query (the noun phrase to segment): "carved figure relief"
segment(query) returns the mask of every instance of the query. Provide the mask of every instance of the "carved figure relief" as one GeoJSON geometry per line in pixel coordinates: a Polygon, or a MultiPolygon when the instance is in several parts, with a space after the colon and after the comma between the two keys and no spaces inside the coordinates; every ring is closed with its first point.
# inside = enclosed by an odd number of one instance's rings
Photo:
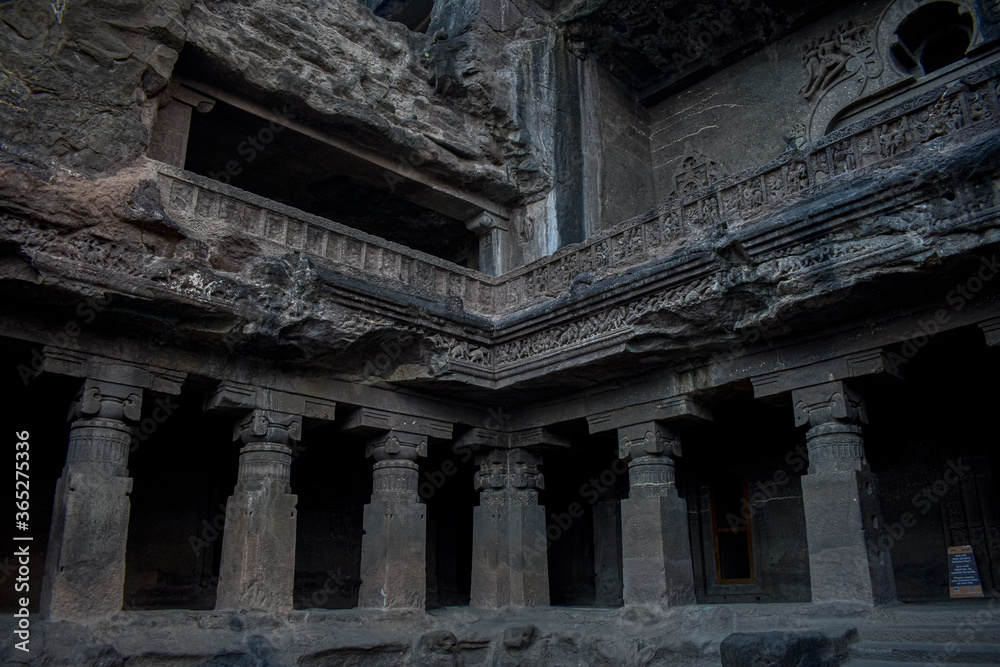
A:
{"type": "Polygon", "coordinates": [[[709,186],[721,180],[725,175],[722,166],[694,150],[690,144],[686,142],[680,163],[674,174],[675,190],[678,195],[682,196],[709,186]]]}
{"type": "Polygon", "coordinates": [[[866,24],[856,25],[852,22],[847,22],[821,37],[812,39],[804,45],[802,59],[806,72],[807,81],[799,91],[810,102],[816,101],[821,94],[843,80],[857,74],[861,80],[878,75],[881,69],[881,63],[872,40],[870,30],[866,24]]]}

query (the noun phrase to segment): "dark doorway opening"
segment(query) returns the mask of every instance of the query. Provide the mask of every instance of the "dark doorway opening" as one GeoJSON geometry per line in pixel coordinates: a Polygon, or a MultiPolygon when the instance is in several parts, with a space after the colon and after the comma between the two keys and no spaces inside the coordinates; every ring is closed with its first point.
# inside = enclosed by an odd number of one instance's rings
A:
{"type": "Polygon", "coordinates": [[[474,487],[475,465],[472,457],[447,445],[431,442],[427,459],[420,461],[420,474],[418,492],[427,509],[427,608],[468,605],[471,597],[471,587],[473,508],[477,503],[478,492],[474,487]]]}
{"type": "Polygon", "coordinates": [[[363,507],[370,499],[372,488],[372,461],[365,458],[364,439],[339,432],[334,424],[312,425],[305,419],[302,442],[294,448],[291,472],[291,490],[298,497],[297,514],[294,597],[294,607],[300,609],[320,608],[344,609],[357,607],[360,586],[361,552],[363,530],[363,507]]]}
{"type": "Polygon", "coordinates": [[[628,482],[627,467],[618,460],[616,439],[607,434],[589,435],[583,431],[572,434],[572,451],[563,450],[549,451],[543,455],[543,472],[552,471],[544,476],[546,487],[540,499],[545,505],[550,593],[550,601],[553,606],[616,606],[620,604],[621,559],[620,511],[618,504],[627,494],[628,482]]]}
{"type": "Polygon", "coordinates": [[[238,445],[233,442],[233,420],[227,416],[205,413],[202,406],[205,387],[196,383],[185,385],[182,396],[167,396],[145,391],[143,399],[143,422],[150,428],[135,430],[128,467],[133,481],[126,559],[124,610],[172,609],[214,609],[225,523],[226,502],[235,485],[238,468],[238,445]],[[166,418],[157,423],[151,416],[158,406],[166,418]]]}

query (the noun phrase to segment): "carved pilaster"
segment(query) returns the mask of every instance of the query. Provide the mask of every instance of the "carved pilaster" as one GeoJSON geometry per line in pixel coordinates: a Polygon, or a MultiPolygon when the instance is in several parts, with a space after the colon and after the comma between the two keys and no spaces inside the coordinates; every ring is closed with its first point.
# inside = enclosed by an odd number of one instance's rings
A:
{"type": "MultiPolygon", "coordinates": [[[[132,429],[141,417],[142,391],[138,384],[88,379],[83,384],[69,411],[71,423],[67,460],[56,489],[41,602],[42,615],[53,620],[87,621],[120,612],[123,597],[126,547],[132,484],[127,468],[132,429]]],[[[131,369],[118,369],[117,374],[124,380],[129,379],[131,369]]]]}
{"type": "Polygon", "coordinates": [[[292,610],[294,574],[297,496],[290,494],[290,467],[292,460],[292,445],[301,438],[301,416],[260,409],[254,409],[238,420],[234,429],[234,439],[243,443],[240,453],[238,479],[233,495],[228,499],[216,609],[252,609],[284,612],[292,610]]]}
{"type": "Polygon", "coordinates": [[[794,390],[792,396],[796,426],[807,427],[806,438],[809,460],[808,474],[801,479],[809,553],[812,595],[813,602],[848,601],[876,604],[896,599],[890,552],[867,548],[868,544],[879,544],[882,524],[877,479],[871,472],[866,459],[861,425],[867,423],[865,404],[859,393],[842,381],[834,381],[794,390]]]}
{"type": "Polygon", "coordinates": [[[474,509],[471,606],[497,608],[508,605],[525,606],[547,606],[550,602],[547,570],[546,529],[544,508],[538,505],[538,490],[544,489],[544,475],[539,471],[540,455],[523,449],[501,449],[497,448],[479,456],[477,461],[480,467],[475,476],[475,487],[480,490],[480,505],[474,509]]]}

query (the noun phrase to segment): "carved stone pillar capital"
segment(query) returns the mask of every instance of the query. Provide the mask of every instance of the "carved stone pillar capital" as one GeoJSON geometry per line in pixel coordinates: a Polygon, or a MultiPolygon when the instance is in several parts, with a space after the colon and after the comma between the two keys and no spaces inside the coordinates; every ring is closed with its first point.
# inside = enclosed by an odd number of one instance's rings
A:
{"type": "Polygon", "coordinates": [[[521,449],[506,450],[502,449],[494,449],[476,459],[481,469],[475,473],[475,487],[481,491],[481,505],[491,505],[508,503],[530,505],[537,505],[537,491],[544,488],[544,476],[539,470],[540,458],[537,454],[521,449]]]}
{"type": "Polygon", "coordinates": [[[619,458],[629,461],[649,456],[664,457],[680,457],[682,452],[680,439],[672,429],[658,422],[647,422],[618,429],[619,439],[619,458]]]}
{"type": "Polygon", "coordinates": [[[428,436],[395,430],[391,430],[372,439],[366,446],[366,456],[373,457],[379,462],[398,460],[416,461],[416,459],[427,456],[428,436]]]}
{"type": "Polygon", "coordinates": [[[860,394],[841,381],[835,381],[792,391],[796,426],[809,426],[806,436],[809,455],[809,474],[833,473],[849,470],[861,470],[867,468],[861,425],[868,422],[864,402],[860,394]]]}
{"type": "Polygon", "coordinates": [[[842,381],[833,381],[803,388],[792,391],[792,396],[796,426],[808,425],[813,427],[834,422],[853,424],[867,424],[867,416],[864,402],[860,394],[842,381]]]}
{"type": "Polygon", "coordinates": [[[89,419],[104,419],[121,421],[131,425],[139,421],[141,415],[142,397],[142,389],[134,386],[107,381],[86,379],[71,406],[68,418],[72,420],[89,419]]]}
{"type": "Polygon", "coordinates": [[[679,437],[672,429],[656,421],[619,428],[619,457],[629,463],[630,494],[635,495],[653,495],[676,494],[675,475],[675,458],[681,456],[681,445],[679,437]]]}
{"type": "Polygon", "coordinates": [[[270,410],[254,409],[238,420],[234,428],[233,440],[241,440],[244,444],[257,443],[269,443],[281,445],[288,447],[301,439],[302,416],[299,416],[270,410]]]}

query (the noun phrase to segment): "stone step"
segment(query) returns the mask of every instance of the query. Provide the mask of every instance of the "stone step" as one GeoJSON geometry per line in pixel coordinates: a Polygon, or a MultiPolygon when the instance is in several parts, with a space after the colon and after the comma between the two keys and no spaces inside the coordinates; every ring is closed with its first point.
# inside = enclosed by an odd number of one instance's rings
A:
{"type": "Polygon", "coordinates": [[[962,644],[969,643],[988,643],[1000,641],[1000,623],[981,624],[965,623],[960,625],[915,625],[897,626],[889,625],[857,627],[857,640],[864,642],[910,642],[947,644],[952,643],[962,644]]]}
{"type": "Polygon", "coordinates": [[[1000,644],[992,643],[962,643],[953,647],[943,643],[911,642],[882,642],[863,641],[852,644],[849,650],[849,656],[854,659],[884,661],[893,664],[910,664],[914,663],[955,665],[955,664],[1000,665],[1000,644]]]}

